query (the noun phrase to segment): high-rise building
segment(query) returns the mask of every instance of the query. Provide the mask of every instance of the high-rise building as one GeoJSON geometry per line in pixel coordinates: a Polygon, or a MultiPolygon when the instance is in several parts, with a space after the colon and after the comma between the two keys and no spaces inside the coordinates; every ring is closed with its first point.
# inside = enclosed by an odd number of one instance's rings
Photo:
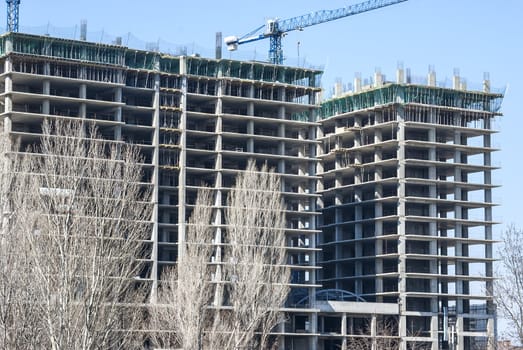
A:
{"type": "Polygon", "coordinates": [[[205,186],[213,189],[217,211],[214,224],[216,228],[215,244],[222,243],[222,228],[225,223],[221,210],[226,204],[226,193],[233,184],[237,173],[245,168],[250,159],[259,165],[266,164],[281,174],[282,191],[286,206],[288,256],[291,269],[291,292],[287,306],[290,311],[298,301],[307,298],[291,316],[281,331],[290,335],[288,341],[307,346],[313,343],[316,316],[313,304],[316,287],[316,240],[317,195],[316,156],[316,116],[321,71],[310,69],[279,66],[257,62],[247,62],[164,55],[155,51],[134,50],[120,45],[109,45],[17,33],[8,33],[0,37],[0,61],[4,130],[21,140],[21,148],[38,141],[43,119],[82,118],[95,122],[102,137],[115,142],[128,142],[139,146],[144,159],[145,181],[152,183],[154,191],[154,229],[150,237],[150,258],[141,278],[150,283],[152,300],[163,268],[175,263],[178,252],[178,241],[183,239],[187,220],[195,203],[198,189],[205,186]]]}
{"type": "Polygon", "coordinates": [[[492,92],[487,76],[479,90],[469,90],[456,73],[451,86],[437,85],[435,73],[432,69],[424,83],[415,82],[399,68],[395,81],[387,81],[377,72],[372,82],[363,86],[359,78],[355,79],[353,91],[323,103],[320,114],[322,151],[319,164],[322,181],[321,195],[322,207],[319,263],[321,267],[319,282],[323,288],[351,291],[367,301],[397,303],[399,307],[399,336],[411,343],[423,344],[434,350],[448,347],[449,342],[457,345],[457,349],[470,349],[494,334],[495,313],[492,299],[493,227],[492,172],[496,167],[492,165],[492,139],[494,119],[498,116],[503,94],[492,92]],[[477,304],[485,305],[480,313],[471,310],[478,310],[477,304]]]}
{"type": "MultiPolygon", "coordinates": [[[[284,335],[280,344],[281,349],[348,349],[354,336],[375,341],[378,336],[397,339],[397,335],[432,349],[448,348],[448,337],[457,334],[458,349],[469,349],[476,340],[493,336],[495,319],[490,293],[492,286],[492,169],[492,122],[498,114],[502,94],[491,92],[487,79],[481,91],[468,90],[457,77],[452,87],[437,87],[432,72],[426,84],[413,84],[399,72],[396,82],[386,82],[379,73],[371,86],[362,86],[358,80],[353,91],[319,104],[321,70],[274,65],[261,62],[166,55],[127,47],[9,32],[0,37],[0,84],[4,130],[20,139],[23,147],[38,140],[43,119],[82,118],[95,122],[102,136],[117,143],[130,142],[139,146],[144,157],[145,180],[154,187],[154,227],[150,237],[150,258],[141,278],[150,285],[152,303],[162,268],[174,264],[199,187],[212,187],[218,214],[226,204],[226,193],[249,160],[267,164],[281,175],[282,191],[286,205],[288,260],[292,266],[290,295],[284,307],[289,316],[277,332],[284,335]],[[379,320],[399,320],[388,335],[376,330],[379,320]],[[483,313],[471,311],[476,303],[485,305],[483,313]]],[[[225,223],[222,215],[216,215],[216,244],[221,244],[221,229],[225,223]]]]}

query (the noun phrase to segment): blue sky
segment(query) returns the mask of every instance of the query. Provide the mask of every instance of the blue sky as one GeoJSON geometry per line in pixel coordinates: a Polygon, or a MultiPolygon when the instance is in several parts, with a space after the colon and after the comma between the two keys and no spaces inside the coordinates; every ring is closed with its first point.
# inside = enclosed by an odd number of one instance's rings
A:
{"type": "MultiPolygon", "coordinates": [[[[399,61],[416,76],[425,76],[429,65],[434,65],[438,80],[450,79],[456,67],[471,87],[481,83],[484,72],[489,72],[493,88],[508,88],[502,109],[504,115],[497,124],[501,133],[494,138],[494,145],[503,149],[494,155],[494,164],[503,167],[494,175],[494,181],[504,186],[494,192],[494,199],[502,205],[495,210],[495,219],[507,223],[513,222],[523,228],[523,215],[519,206],[523,196],[521,181],[523,140],[517,104],[523,96],[523,48],[521,38],[523,34],[523,2],[518,0],[481,1],[475,0],[411,0],[382,9],[307,28],[303,31],[290,33],[284,39],[284,52],[291,62],[296,62],[299,47],[299,58],[311,65],[324,67],[323,86],[329,91],[338,77],[345,83],[351,82],[356,71],[369,78],[377,68],[392,79],[399,61]]],[[[334,9],[358,2],[353,0],[314,1],[310,0],[219,1],[127,0],[20,0],[20,28],[48,28],[73,36],[82,18],[88,21],[89,40],[96,41],[122,35],[124,43],[137,46],[148,42],[173,43],[169,47],[179,45],[186,46],[189,53],[199,52],[204,56],[212,56],[216,31],[222,31],[224,36],[245,34],[265,23],[266,19],[277,17],[284,19],[322,9],[334,9]]],[[[224,51],[224,58],[242,58],[263,60],[267,57],[268,41],[265,40],[240,46],[239,51],[232,53],[224,51]]],[[[501,225],[496,228],[496,233],[503,229],[501,225]]]]}

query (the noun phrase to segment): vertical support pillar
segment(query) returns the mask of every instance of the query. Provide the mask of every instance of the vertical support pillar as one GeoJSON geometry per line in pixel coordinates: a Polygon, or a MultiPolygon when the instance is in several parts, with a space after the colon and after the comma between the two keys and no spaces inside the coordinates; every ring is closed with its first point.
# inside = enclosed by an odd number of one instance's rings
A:
{"type": "MultiPolygon", "coordinates": [[[[378,200],[374,206],[374,217],[379,218],[383,216],[383,203],[379,199],[383,198],[383,186],[381,182],[383,174],[382,173],[382,165],[377,165],[374,171],[375,191],[374,197],[378,200]]],[[[384,240],[379,239],[383,234],[383,221],[379,220],[375,220],[374,226],[375,246],[375,255],[378,256],[387,253],[383,251],[384,240]]],[[[383,160],[383,155],[381,146],[382,140],[382,130],[378,128],[374,128],[374,144],[376,145],[375,149],[374,160],[377,164],[383,160]]],[[[375,274],[383,274],[383,258],[375,258],[375,274]]],[[[378,276],[375,280],[375,293],[383,293],[383,278],[378,276]]],[[[375,112],[375,125],[382,123],[382,112],[375,112]]],[[[377,296],[375,301],[380,302],[384,299],[381,296],[377,296]]]]}
{"type": "Polygon", "coordinates": [[[377,318],[376,314],[373,314],[371,317],[371,350],[380,350],[382,349],[378,349],[377,338],[377,318]]]}
{"type": "Polygon", "coordinates": [[[342,313],[341,324],[341,331],[342,339],[341,350],[349,350],[347,347],[347,315],[344,311],[344,313],[342,313]]]}
{"type": "MultiPolygon", "coordinates": [[[[254,121],[251,119],[247,121],[247,130],[246,130],[248,135],[254,135],[255,130],[254,129],[254,121]]],[[[247,140],[247,147],[246,151],[252,153],[254,152],[254,141],[253,137],[248,137],[247,140]]],[[[247,115],[250,116],[254,116],[254,102],[250,101],[248,102],[247,103],[247,115]]],[[[255,89],[254,85],[251,85],[249,89],[249,96],[250,98],[254,98],[254,89],[255,89]]]]}
{"type": "MultiPolygon", "coordinates": [[[[285,124],[278,121],[278,137],[283,138],[285,137],[285,124]]],[[[278,162],[278,173],[283,174],[285,173],[285,161],[282,157],[278,162]]],[[[285,142],[281,140],[278,143],[278,155],[285,155],[285,142]]],[[[285,119],[285,106],[281,105],[278,109],[278,119],[283,120],[285,119]]],[[[303,168],[300,162],[300,170],[299,168],[300,175],[304,175],[306,171],[303,168]]]]}
{"type": "MultiPolygon", "coordinates": [[[[429,244],[429,254],[433,256],[438,255],[438,243],[437,236],[438,236],[436,219],[438,215],[437,212],[437,206],[434,200],[437,200],[437,186],[435,182],[437,179],[437,170],[435,165],[430,165],[429,170],[429,179],[433,181],[429,186],[428,196],[431,200],[429,206],[429,215],[430,219],[429,224],[429,235],[433,237],[429,244]]],[[[439,332],[438,315],[438,297],[432,297],[430,300],[430,311],[432,314],[430,324],[430,333],[432,345],[432,350],[439,350],[438,330],[439,332]]],[[[428,140],[431,144],[429,151],[429,161],[433,162],[437,161],[436,142],[436,127],[432,127],[428,129],[428,140]]],[[[438,292],[438,279],[433,277],[430,281],[430,292],[435,296],[438,292]]],[[[430,274],[435,275],[439,274],[438,267],[438,261],[434,260],[430,260],[430,274]]],[[[431,110],[429,113],[429,119],[433,121],[435,111],[431,110]]],[[[435,83],[435,76],[434,79],[434,85],[435,83]]]]}
{"type": "MultiPolygon", "coordinates": [[[[406,185],[405,181],[406,175],[406,159],[405,149],[406,145],[405,132],[405,120],[404,109],[401,104],[397,109],[396,119],[398,122],[398,129],[397,133],[398,145],[397,155],[398,161],[398,171],[397,175],[399,180],[398,185],[398,230],[398,266],[399,280],[398,284],[399,300],[399,325],[398,329],[400,338],[400,350],[407,350],[407,344],[405,340],[407,335],[406,308],[406,236],[406,204],[405,200],[406,194],[406,185]]],[[[399,102],[403,102],[403,97],[401,91],[398,96],[399,102]]]]}
{"type": "Polygon", "coordinates": [[[354,92],[360,92],[362,87],[361,86],[361,75],[357,73],[354,79],[353,88],[354,92]]]}
{"type": "Polygon", "coordinates": [[[427,79],[428,83],[428,86],[436,86],[436,74],[433,67],[431,66],[430,65],[427,79]]]}
{"type": "MultiPolygon", "coordinates": [[[[160,274],[158,262],[159,258],[158,238],[159,232],[159,214],[158,203],[160,199],[159,196],[159,133],[160,101],[160,79],[159,74],[156,74],[154,84],[153,107],[153,125],[154,129],[153,142],[153,157],[152,161],[153,165],[153,175],[152,179],[153,191],[152,195],[153,205],[153,230],[151,239],[152,243],[152,250],[151,257],[153,264],[151,271],[152,287],[150,299],[152,303],[156,303],[157,299],[158,285],[158,281],[160,274]]],[[[84,83],[80,88],[81,94],[85,95],[84,83]]]]}
{"type": "Polygon", "coordinates": [[[383,85],[383,75],[379,69],[376,69],[374,75],[374,87],[382,87],[383,85]]]}
{"type": "MultiPolygon", "coordinates": [[[[122,103],[123,97],[122,87],[116,87],[115,90],[114,100],[118,103],[122,103]]],[[[122,140],[122,127],[121,125],[117,125],[114,130],[114,139],[117,140],[122,140]]],[[[115,121],[118,122],[122,122],[123,117],[122,114],[122,106],[118,106],[115,110],[115,121]]],[[[153,127],[155,123],[156,125],[154,130],[159,129],[159,112],[158,110],[158,115],[156,119],[157,120],[153,120],[153,127]]],[[[121,71],[116,74],[121,74],[121,71]]]]}
{"type": "Polygon", "coordinates": [[[182,74],[181,81],[181,91],[180,108],[181,110],[179,127],[180,131],[180,147],[179,170],[178,195],[179,200],[178,213],[178,254],[179,256],[183,254],[183,245],[185,241],[185,232],[186,228],[185,224],[186,208],[186,173],[187,123],[187,90],[188,84],[186,70],[187,61],[185,56],[180,56],[180,73],[182,74]]]}
{"type": "Polygon", "coordinates": [[[396,82],[399,84],[403,84],[405,81],[405,73],[402,65],[399,65],[396,72],[396,82]]]}
{"type": "MultiPolygon", "coordinates": [[[[304,161],[306,167],[306,171],[308,175],[312,176],[316,175],[316,166],[319,162],[306,160],[308,161],[304,161]]],[[[314,127],[310,126],[308,132],[309,139],[317,140],[316,133],[319,132],[319,127],[314,127]]],[[[307,191],[312,194],[318,181],[313,179],[307,181],[307,191]]],[[[316,218],[309,216],[307,217],[309,230],[316,230],[316,218]]],[[[311,305],[316,305],[316,291],[315,287],[311,287],[309,297],[310,297],[311,305]]],[[[310,237],[310,246],[312,249],[316,249],[317,241],[316,233],[312,233],[310,237]]],[[[315,149],[315,145],[310,145],[308,150],[310,154],[307,156],[314,159],[319,148],[315,149]]],[[[310,122],[316,122],[317,112],[315,108],[310,108],[310,122]]],[[[318,316],[316,312],[312,316],[313,320],[312,331],[317,333],[317,322],[318,316]]],[[[317,211],[317,203],[312,197],[309,201],[310,211],[317,211]]],[[[310,278],[310,283],[313,285],[317,284],[317,277],[315,271],[311,271],[310,278]]],[[[313,336],[313,345],[310,350],[317,350],[318,346],[318,336],[313,336]]],[[[316,258],[316,254],[311,254],[311,266],[317,266],[316,258]]],[[[312,106],[316,105],[314,95],[311,95],[311,99],[308,103],[312,106]]],[[[305,139],[306,135],[300,133],[299,138],[305,139]]],[[[285,120],[285,115],[282,116],[285,120]]],[[[318,147],[322,147],[319,144],[318,147]]]]}
{"type": "MultiPolygon", "coordinates": [[[[361,221],[363,218],[363,212],[361,204],[354,207],[354,221],[356,222],[354,225],[354,239],[357,240],[354,246],[354,255],[357,259],[363,257],[363,245],[361,239],[363,236],[363,229],[361,221]]],[[[364,166],[361,151],[356,151],[354,157],[354,184],[359,185],[363,182],[362,174],[362,170],[364,166]]],[[[359,259],[355,261],[354,272],[355,276],[359,276],[361,277],[354,279],[354,292],[359,295],[363,293],[363,283],[361,276],[363,274],[363,262],[359,259]]],[[[361,129],[361,125],[362,121],[360,116],[354,116],[354,123],[355,132],[354,139],[354,147],[357,148],[363,144],[361,129]]],[[[355,190],[355,202],[363,202],[363,193],[361,186],[358,185],[355,190]]]]}
{"type": "Polygon", "coordinates": [[[461,88],[460,73],[458,68],[455,68],[452,80],[452,88],[458,90],[461,88]]]}
{"type": "MultiPolygon", "coordinates": [[[[13,111],[13,107],[12,98],[11,94],[13,90],[13,86],[12,77],[10,73],[13,71],[12,61],[10,56],[7,56],[4,65],[4,71],[7,73],[5,79],[5,86],[4,93],[5,91],[4,106],[4,112],[6,113],[6,117],[4,117],[4,132],[12,132],[12,118],[11,114],[13,111]]],[[[6,51],[8,43],[12,44],[9,38],[7,43],[6,41],[6,51]]]]}
{"type": "MultiPolygon", "coordinates": [[[[44,79],[42,84],[42,95],[44,95],[48,96],[51,94],[51,90],[50,81],[49,79],[44,79]]],[[[41,113],[46,114],[50,114],[50,102],[49,98],[46,98],[42,103],[42,108],[41,113]]],[[[50,76],[51,74],[51,69],[50,62],[44,62],[43,65],[43,75],[46,76],[50,76]]]]}
{"type": "MultiPolygon", "coordinates": [[[[46,114],[46,115],[50,114],[50,101],[49,96],[42,101],[42,114],[46,114]]],[[[42,90],[42,94],[48,96],[50,95],[51,89],[50,85],[50,80],[46,79],[43,82],[42,90]]]]}
{"type": "MultiPolygon", "coordinates": [[[[214,187],[215,199],[214,206],[217,208],[221,208],[224,194],[221,189],[223,185],[223,156],[222,152],[223,148],[223,141],[222,137],[223,127],[223,118],[221,117],[223,110],[223,100],[225,80],[221,79],[217,81],[217,96],[215,112],[216,122],[216,142],[215,146],[216,160],[215,166],[216,176],[214,187]]],[[[221,227],[224,223],[223,213],[221,209],[216,209],[215,221],[214,222],[215,228],[214,243],[218,245],[223,243],[223,233],[221,227]]],[[[221,306],[223,299],[223,288],[219,284],[214,296],[214,306],[221,306]]],[[[216,264],[215,277],[216,281],[223,281],[223,273],[221,269],[221,264],[216,264]]],[[[216,261],[221,262],[222,258],[220,249],[216,249],[216,261]]],[[[219,67],[218,77],[222,79],[223,73],[219,67]]],[[[254,107],[250,103],[251,114],[254,107]]]]}
{"type": "MultiPolygon", "coordinates": [[[[458,299],[456,302],[456,331],[457,341],[456,350],[464,350],[464,339],[463,335],[464,327],[463,323],[464,303],[463,299],[458,299]]],[[[462,275],[466,274],[464,267],[464,262],[458,258],[464,255],[463,248],[463,244],[457,241],[455,245],[455,257],[456,255],[455,272],[456,275],[462,275]]],[[[455,204],[454,209],[454,217],[457,221],[463,219],[462,205],[455,204]]],[[[456,279],[455,294],[464,294],[464,283],[462,279],[456,279]]],[[[463,226],[461,223],[457,222],[455,226],[455,238],[463,238],[463,226]]],[[[454,173],[454,181],[463,182],[461,169],[459,165],[456,165],[454,173]]],[[[454,201],[462,201],[462,190],[460,186],[456,186],[454,193],[454,201]]],[[[454,135],[454,144],[459,145],[461,144],[461,132],[455,130],[454,135]]],[[[461,151],[456,148],[454,155],[454,163],[461,163],[461,151]]]]}
{"type": "MultiPolygon", "coordinates": [[[[334,188],[338,188],[342,186],[342,174],[340,170],[345,166],[342,162],[343,155],[340,153],[335,153],[335,169],[338,170],[335,174],[334,188]]],[[[335,198],[334,205],[336,206],[335,213],[335,223],[343,222],[343,208],[338,207],[343,204],[343,196],[341,191],[335,190],[335,198]]],[[[339,263],[334,264],[335,289],[342,289],[340,280],[343,276],[343,272],[339,263]]],[[[343,231],[340,225],[334,225],[334,241],[339,242],[343,241],[343,231]]],[[[335,250],[335,259],[338,260],[343,257],[343,249],[340,244],[336,244],[334,248],[335,250]]],[[[335,141],[335,149],[340,150],[342,147],[341,137],[336,136],[335,141]]],[[[335,130],[338,131],[340,127],[340,120],[336,120],[335,130]]]]}
{"type": "MultiPolygon", "coordinates": [[[[488,339],[487,350],[493,350],[497,342],[496,325],[496,312],[494,303],[492,299],[487,299],[487,312],[489,315],[487,322],[487,331],[488,339]]],[[[485,245],[485,256],[488,260],[493,258],[493,246],[490,242],[493,238],[492,224],[490,223],[493,221],[492,208],[489,204],[484,207],[484,219],[486,223],[484,230],[484,238],[488,241],[485,245]]],[[[493,203],[492,192],[492,170],[485,168],[484,175],[484,184],[486,185],[484,191],[484,203],[493,203]]],[[[483,152],[483,165],[486,167],[491,167],[491,133],[486,132],[483,136],[483,147],[487,149],[483,152]]],[[[485,273],[487,277],[493,277],[493,264],[490,260],[485,263],[485,273]]],[[[489,298],[494,295],[494,288],[492,280],[486,281],[486,293],[489,298]]],[[[484,128],[487,130],[492,130],[491,119],[491,115],[487,114],[484,117],[484,128]]],[[[490,82],[487,75],[484,81],[484,92],[490,92],[490,82]]]]}
{"type": "Polygon", "coordinates": [[[83,100],[80,104],[79,109],[79,117],[82,118],[86,118],[87,116],[86,104],[85,100],[87,97],[87,86],[85,83],[81,83],[79,87],[79,98],[83,100]]]}

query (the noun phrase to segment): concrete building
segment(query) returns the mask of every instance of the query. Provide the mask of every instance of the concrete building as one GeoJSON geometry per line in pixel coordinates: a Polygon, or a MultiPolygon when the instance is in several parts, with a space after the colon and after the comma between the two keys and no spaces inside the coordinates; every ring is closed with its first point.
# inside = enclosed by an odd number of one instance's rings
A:
{"type": "Polygon", "coordinates": [[[127,47],[16,33],[0,35],[0,85],[4,130],[21,140],[22,147],[38,140],[44,118],[86,118],[96,123],[102,136],[117,143],[131,142],[139,146],[145,158],[145,180],[154,186],[154,226],[149,242],[151,254],[141,278],[150,285],[152,303],[162,268],[174,264],[199,187],[208,186],[214,189],[217,212],[215,243],[221,243],[224,220],[220,213],[236,174],[253,158],[258,164],[267,163],[281,174],[287,221],[287,240],[292,290],[285,308],[290,317],[280,328],[282,349],[350,349],[350,339],[356,336],[375,342],[380,337],[409,340],[433,349],[447,348],[447,329],[456,329],[458,349],[468,349],[475,338],[493,335],[492,299],[484,292],[492,288],[492,161],[492,121],[498,114],[502,95],[490,92],[487,80],[482,91],[468,91],[457,76],[452,88],[437,87],[432,72],[426,85],[412,84],[399,71],[398,80],[391,84],[378,74],[370,87],[356,80],[355,91],[319,104],[321,71],[253,62],[166,55],[127,47]],[[398,318],[390,334],[379,333],[379,323],[398,318]],[[471,314],[471,305],[477,302],[488,305],[484,314],[471,314]],[[477,333],[471,325],[484,318],[487,328],[477,333]]]}
{"type": "Polygon", "coordinates": [[[455,345],[457,349],[470,349],[482,339],[493,338],[495,317],[491,294],[493,280],[492,219],[492,191],[495,186],[492,182],[492,153],[496,150],[492,147],[493,121],[498,115],[503,94],[491,92],[488,78],[484,81],[481,90],[469,90],[457,74],[450,87],[436,85],[435,73],[431,70],[424,83],[413,83],[410,76],[399,69],[395,81],[387,81],[377,72],[372,82],[363,87],[359,78],[354,81],[354,91],[322,103],[320,114],[321,126],[318,138],[322,143],[318,175],[322,176],[320,227],[323,233],[319,236],[320,260],[319,282],[323,287],[351,291],[368,301],[399,304],[399,335],[408,344],[416,344],[435,350],[455,345]],[[484,304],[480,314],[475,304],[484,304]]]}
{"type": "Polygon", "coordinates": [[[16,33],[9,33],[0,37],[0,83],[4,131],[21,140],[21,148],[38,141],[43,118],[84,118],[95,122],[102,136],[117,143],[130,142],[139,146],[144,157],[145,181],[153,184],[155,208],[153,219],[154,228],[149,241],[151,254],[141,278],[151,285],[151,298],[153,302],[158,281],[163,268],[176,262],[179,241],[183,240],[186,223],[196,199],[197,190],[203,186],[213,187],[217,211],[215,243],[221,244],[224,220],[220,209],[226,205],[226,193],[233,184],[236,174],[246,167],[248,160],[253,159],[260,165],[266,163],[281,174],[282,191],[286,202],[287,240],[292,288],[287,307],[291,316],[281,331],[287,334],[286,345],[292,347],[305,347],[315,343],[316,315],[314,304],[316,281],[316,241],[317,193],[316,159],[317,100],[321,71],[272,65],[258,62],[247,62],[164,55],[158,52],[136,50],[118,45],[109,45],[16,33]],[[305,297],[298,310],[293,305],[305,297]]]}

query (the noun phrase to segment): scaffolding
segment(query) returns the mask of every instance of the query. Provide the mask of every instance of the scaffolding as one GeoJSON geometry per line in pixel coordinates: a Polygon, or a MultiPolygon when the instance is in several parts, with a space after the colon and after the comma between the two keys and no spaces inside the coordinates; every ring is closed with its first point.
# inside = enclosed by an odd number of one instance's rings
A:
{"type": "Polygon", "coordinates": [[[463,109],[496,113],[500,110],[503,94],[494,94],[476,91],[470,91],[415,85],[403,86],[404,103],[417,103],[427,105],[433,105],[458,108],[463,109]]]}
{"type": "Polygon", "coordinates": [[[126,49],[125,58],[125,65],[129,68],[141,69],[148,70],[155,70],[158,60],[158,53],[155,52],[126,49]]]}
{"type": "Polygon", "coordinates": [[[63,39],[55,38],[44,36],[39,36],[17,33],[9,33],[2,36],[3,54],[11,52],[40,56],[47,56],[73,60],[93,62],[101,64],[122,65],[125,63],[125,48],[119,46],[115,46],[63,39]],[[8,41],[13,45],[9,48],[5,47],[8,41]]]}
{"type": "Polygon", "coordinates": [[[180,61],[179,57],[176,57],[168,55],[161,55],[159,61],[159,68],[161,72],[163,72],[173,74],[179,74],[180,72],[180,61]]]}
{"type": "Polygon", "coordinates": [[[372,89],[366,91],[349,94],[345,96],[328,100],[323,103],[319,112],[320,118],[323,119],[342,114],[356,111],[360,111],[378,106],[384,106],[388,104],[418,104],[423,105],[453,108],[478,112],[498,113],[500,109],[503,97],[502,93],[492,93],[476,91],[469,91],[429,86],[397,84],[388,84],[385,86],[372,89]]]}
{"type": "MultiPolygon", "coordinates": [[[[174,56],[154,51],[137,50],[118,45],[112,45],[18,33],[9,33],[0,37],[0,55],[8,54],[23,55],[23,59],[19,60],[23,66],[17,67],[18,71],[34,74],[44,74],[108,82],[121,84],[125,82],[128,86],[144,88],[153,88],[153,81],[149,79],[148,74],[161,73],[164,80],[181,75],[182,70],[192,77],[215,79],[228,78],[232,80],[249,84],[256,82],[275,84],[273,88],[293,86],[302,87],[286,91],[285,102],[308,103],[310,92],[320,92],[321,70],[288,67],[252,61],[246,62],[220,59],[220,60],[191,56],[181,59],[182,56],[174,56]],[[51,72],[45,71],[41,57],[49,57],[71,61],[71,63],[54,63],[51,72]],[[92,70],[77,66],[79,61],[93,65],[92,70]],[[27,59],[28,55],[36,57],[34,63],[27,59]],[[119,76],[118,71],[125,72],[124,80],[119,76]]],[[[197,89],[200,93],[213,95],[217,89],[209,80],[200,80],[207,85],[197,89]]],[[[274,94],[266,95],[269,91],[265,88],[259,90],[260,98],[274,99],[274,94]]],[[[165,87],[177,89],[181,88],[181,82],[164,84],[165,87]]]]}
{"type": "Polygon", "coordinates": [[[217,60],[198,57],[187,57],[187,74],[217,78],[220,77],[227,77],[235,79],[246,80],[251,82],[256,81],[294,85],[313,88],[319,88],[322,72],[318,70],[288,67],[251,61],[247,62],[227,60],[217,60]]]}

